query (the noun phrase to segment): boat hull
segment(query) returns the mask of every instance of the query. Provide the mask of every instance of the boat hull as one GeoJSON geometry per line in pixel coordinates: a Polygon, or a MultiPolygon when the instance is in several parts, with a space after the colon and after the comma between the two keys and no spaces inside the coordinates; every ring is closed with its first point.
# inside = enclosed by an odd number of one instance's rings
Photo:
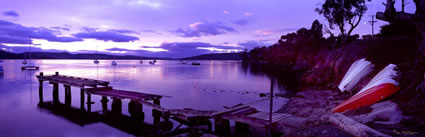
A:
{"type": "Polygon", "coordinates": [[[363,106],[367,106],[373,104],[390,96],[397,92],[397,91],[401,89],[397,86],[391,83],[386,83],[379,85],[366,90],[364,92],[355,95],[350,98],[334,108],[332,111],[335,112],[343,112],[349,110],[355,109],[363,106]]]}

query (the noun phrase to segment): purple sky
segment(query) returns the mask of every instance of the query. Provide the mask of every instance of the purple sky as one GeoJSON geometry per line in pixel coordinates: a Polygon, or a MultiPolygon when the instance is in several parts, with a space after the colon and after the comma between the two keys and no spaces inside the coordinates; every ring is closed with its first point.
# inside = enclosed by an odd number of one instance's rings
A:
{"type": "MultiPolygon", "coordinates": [[[[314,11],[325,0],[184,0],[2,0],[0,6],[0,33],[0,49],[12,52],[24,52],[27,48],[21,47],[31,44],[35,44],[35,49],[50,51],[89,52],[93,51],[108,52],[115,54],[129,54],[145,56],[172,57],[184,57],[208,53],[231,52],[240,51],[246,48],[251,49],[256,46],[267,46],[277,41],[281,35],[291,32],[303,27],[309,28],[312,22],[317,19],[322,23],[327,25],[325,19],[314,11]]],[[[367,3],[369,9],[358,28],[353,32],[360,34],[370,34],[372,28],[366,22],[371,19],[368,16],[384,10],[383,0],[375,0],[367,3]]],[[[414,12],[414,5],[412,0],[407,0],[411,2],[407,8],[407,12],[414,12]]],[[[396,0],[396,6],[399,10],[400,0],[396,0]]],[[[386,23],[379,21],[378,26],[386,23]]],[[[379,33],[379,26],[374,30],[379,33]]]]}

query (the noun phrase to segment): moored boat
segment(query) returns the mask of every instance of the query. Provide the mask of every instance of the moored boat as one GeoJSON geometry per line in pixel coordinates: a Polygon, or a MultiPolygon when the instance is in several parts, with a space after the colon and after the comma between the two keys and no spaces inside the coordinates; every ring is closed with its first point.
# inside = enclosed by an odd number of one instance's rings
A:
{"type": "Polygon", "coordinates": [[[111,65],[116,66],[117,64],[118,63],[114,60],[115,61],[112,61],[111,65]]]}

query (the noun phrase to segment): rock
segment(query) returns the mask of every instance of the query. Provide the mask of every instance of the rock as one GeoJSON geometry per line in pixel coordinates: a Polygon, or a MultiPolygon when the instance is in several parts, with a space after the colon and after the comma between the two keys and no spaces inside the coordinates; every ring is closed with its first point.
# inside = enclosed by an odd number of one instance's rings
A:
{"type": "Polygon", "coordinates": [[[395,124],[400,123],[401,120],[408,117],[403,116],[401,111],[396,104],[390,101],[386,101],[378,103],[377,103],[371,106],[372,110],[370,113],[361,115],[353,116],[351,117],[354,119],[359,122],[364,124],[369,122],[373,122],[381,124],[395,124]]]}

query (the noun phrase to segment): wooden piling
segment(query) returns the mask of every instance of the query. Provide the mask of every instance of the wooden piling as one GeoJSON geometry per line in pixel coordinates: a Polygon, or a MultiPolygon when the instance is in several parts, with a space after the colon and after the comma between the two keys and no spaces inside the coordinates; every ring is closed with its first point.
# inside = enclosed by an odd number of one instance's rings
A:
{"type": "Polygon", "coordinates": [[[67,85],[64,85],[65,91],[65,106],[67,107],[71,107],[71,95],[72,97],[71,91],[71,87],[67,85]]]}
{"type": "Polygon", "coordinates": [[[91,112],[91,105],[92,103],[91,98],[91,94],[89,93],[87,93],[87,104],[86,102],[87,106],[87,111],[90,112],[91,112]]]}
{"type": "Polygon", "coordinates": [[[235,128],[236,132],[243,133],[244,133],[248,132],[249,128],[249,125],[244,123],[239,122],[235,122],[235,128]]]}
{"type": "Polygon", "coordinates": [[[113,98],[112,103],[111,111],[115,114],[121,114],[122,112],[122,103],[121,99],[117,98],[113,98]]]}
{"type": "Polygon", "coordinates": [[[105,114],[108,110],[107,103],[109,102],[108,98],[106,96],[102,96],[101,102],[102,106],[102,110],[105,114]]]}
{"type": "Polygon", "coordinates": [[[59,88],[58,83],[53,83],[53,95],[52,93],[53,97],[53,102],[55,103],[59,103],[59,88]]]}
{"type": "Polygon", "coordinates": [[[214,119],[214,123],[215,133],[219,135],[226,136],[230,135],[230,121],[225,119],[219,118],[221,117],[217,117],[215,118],[214,119]]]}
{"type": "Polygon", "coordinates": [[[85,92],[84,94],[85,89],[83,88],[81,88],[80,93],[80,108],[83,112],[85,109],[85,92]]]}
{"type": "MultiPolygon", "coordinates": [[[[44,102],[43,99],[43,80],[39,80],[39,103],[43,103],[44,102]]],[[[40,76],[43,76],[43,72],[40,72],[40,76]]]]}

